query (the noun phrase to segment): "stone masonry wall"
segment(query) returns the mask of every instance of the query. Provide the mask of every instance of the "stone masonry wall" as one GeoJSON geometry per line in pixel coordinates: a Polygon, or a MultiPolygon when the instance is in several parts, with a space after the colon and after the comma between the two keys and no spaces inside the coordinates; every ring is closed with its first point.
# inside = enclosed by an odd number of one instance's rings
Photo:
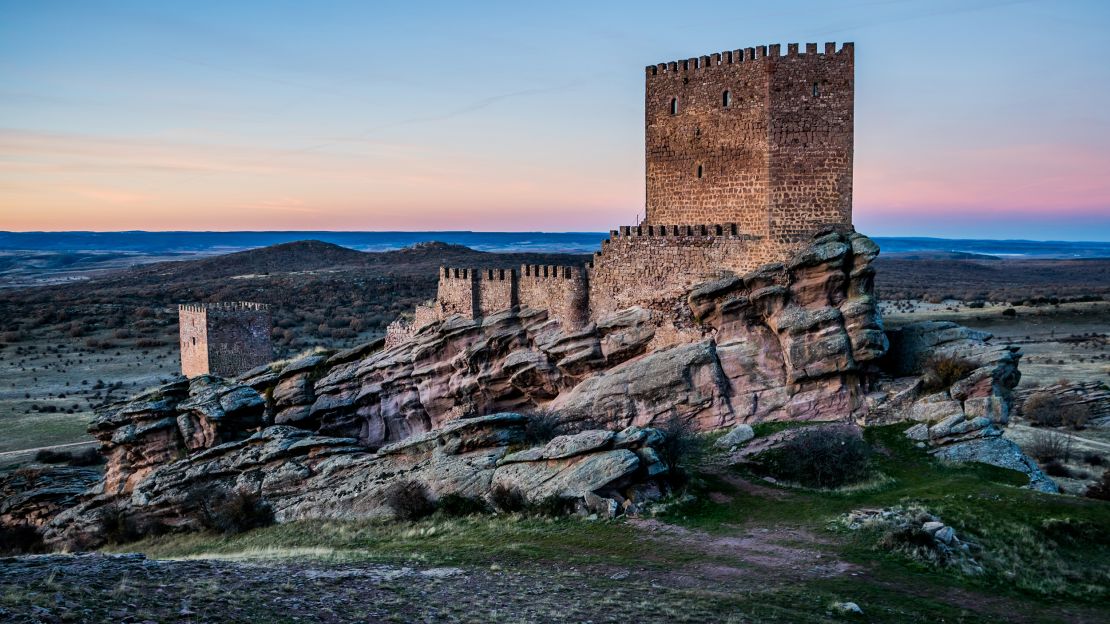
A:
{"type": "Polygon", "coordinates": [[[181,371],[187,378],[209,373],[207,333],[207,308],[201,305],[187,304],[179,306],[179,326],[181,371]]]}
{"type": "Polygon", "coordinates": [[[795,241],[829,225],[850,225],[853,127],[854,52],[852,44],[845,44],[839,52],[829,43],[820,55],[815,44],[807,44],[805,53],[800,53],[798,44],[789,44],[784,57],[778,44],[732,51],[647,67],[646,75],[645,110],[647,204],[644,224],[737,222],[743,232],[795,241]]]}
{"type": "Polygon", "coordinates": [[[271,339],[272,317],[268,306],[250,303],[234,303],[208,307],[208,340],[210,373],[224,377],[232,377],[273,361],[273,349],[271,339]]]}
{"type": "Polygon", "coordinates": [[[518,305],[517,282],[517,277],[514,271],[510,269],[484,269],[478,271],[478,299],[477,306],[481,317],[494,312],[512,308],[518,305]]]}
{"type": "Polygon", "coordinates": [[[271,338],[272,319],[269,307],[263,304],[243,302],[204,304],[186,304],[179,306],[179,332],[181,339],[182,374],[189,377],[205,374],[232,377],[272,361],[273,353],[271,338]]]}
{"type": "Polygon", "coordinates": [[[588,283],[586,270],[577,267],[529,265],[521,266],[519,290],[521,306],[548,311],[550,316],[559,321],[564,330],[576,329],[589,323],[588,283]]]}
{"type": "Polygon", "coordinates": [[[593,265],[589,272],[589,295],[590,317],[594,318],[635,305],[658,310],[671,310],[676,299],[682,297],[692,285],[728,271],[743,274],[761,265],[780,259],[766,251],[763,240],[743,234],[734,224],[709,226],[647,226],[625,227],[613,232],[594,257],[593,265]]]}
{"type": "Polygon", "coordinates": [[[462,269],[441,267],[436,301],[440,314],[444,317],[456,314],[469,318],[480,316],[476,305],[478,297],[477,286],[477,271],[473,269],[462,269]]]}
{"type": "Polygon", "coordinates": [[[817,54],[817,44],[808,44],[804,54],[799,52],[797,44],[789,44],[786,57],[775,60],[771,80],[769,187],[767,210],[771,237],[780,240],[807,240],[820,228],[849,226],[852,222],[853,137],[854,117],[854,47],[846,43],[838,54],[833,44],[826,44],[825,54],[817,54]]]}

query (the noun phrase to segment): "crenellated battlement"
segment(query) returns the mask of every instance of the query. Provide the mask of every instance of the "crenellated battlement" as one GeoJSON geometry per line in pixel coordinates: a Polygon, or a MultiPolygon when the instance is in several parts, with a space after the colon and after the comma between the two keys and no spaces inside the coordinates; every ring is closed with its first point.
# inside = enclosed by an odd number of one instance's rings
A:
{"type": "Polygon", "coordinates": [[[212,303],[192,303],[179,305],[179,312],[195,312],[218,311],[270,311],[269,304],[250,302],[214,302],[212,303]]]}
{"type": "Polygon", "coordinates": [[[782,55],[782,44],[773,44],[720,52],[686,59],[646,66],[646,73],[650,76],[679,72],[689,72],[742,63],[749,63],[771,59],[786,59],[804,57],[827,57],[850,58],[854,57],[854,43],[845,41],[838,51],[835,42],[825,42],[823,52],[818,52],[818,43],[806,43],[803,53],[800,43],[790,43],[786,45],[786,54],[782,55]]]}
{"type": "Polygon", "coordinates": [[[535,279],[581,279],[584,275],[583,268],[571,266],[547,265],[521,265],[520,274],[523,277],[535,279]]]}

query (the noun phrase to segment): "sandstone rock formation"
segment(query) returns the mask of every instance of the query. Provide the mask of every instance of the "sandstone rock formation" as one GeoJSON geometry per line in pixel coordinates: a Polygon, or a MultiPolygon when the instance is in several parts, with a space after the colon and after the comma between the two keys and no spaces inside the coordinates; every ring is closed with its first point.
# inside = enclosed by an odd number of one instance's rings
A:
{"type": "Polygon", "coordinates": [[[323,434],[354,438],[373,448],[430,430],[457,418],[500,411],[553,408],[569,416],[586,415],[613,430],[678,415],[705,429],[770,419],[840,419],[861,413],[867,367],[884,353],[887,345],[872,292],[873,270],[870,265],[879,248],[863,235],[829,233],[785,264],[770,264],[746,276],[727,276],[694,290],[686,300],[674,300],[671,313],[633,307],[609,315],[578,330],[566,331],[544,311],[526,308],[506,311],[473,320],[457,316],[426,326],[410,340],[369,355],[354,357],[347,353],[290,364],[277,374],[267,369],[243,380],[270,398],[273,421],[312,428],[323,434]]]}
{"type": "Polygon", "coordinates": [[[320,436],[303,429],[278,425],[268,427],[244,439],[222,443],[143,472],[142,478],[129,478],[130,491],[99,494],[60,514],[44,529],[48,543],[87,545],[98,543],[101,519],[107,514],[122,514],[138,524],[176,529],[199,527],[202,502],[216,492],[238,491],[255,495],[271,508],[276,522],[308,518],[364,518],[391,515],[385,490],[398,481],[416,481],[424,484],[433,500],[451,494],[486,500],[497,485],[519,493],[529,503],[554,495],[580,504],[584,510],[611,515],[627,511],[660,494],[654,481],[669,471],[654,449],[663,437],[653,429],[630,428],[620,432],[590,431],[555,438],[543,446],[509,453],[524,444],[526,415],[504,413],[477,418],[455,420],[438,429],[413,436],[372,452],[352,439],[320,436]]]}
{"type": "Polygon", "coordinates": [[[40,527],[63,510],[76,504],[85,493],[101,479],[101,471],[97,468],[62,466],[29,466],[11,472],[0,478],[0,526],[10,527],[23,526],[40,527]]]}
{"type": "Polygon", "coordinates": [[[877,399],[871,418],[886,420],[912,420],[918,423],[906,431],[907,437],[927,445],[938,458],[957,462],[976,461],[1023,472],[1030,476],[1030,487],[1047,492],[1059,492],[1056,484],[1012,442],[1003,438],[1003,429],[1010,419],[1013,402],[1013,390],[1021,380],[1018,365],[1021,356],[1018,348],[991,344],[991,333],[967,329],[952,322],[917,322],[889,332],[891,347],[884,364],[894,375],[909,375],[909,384],[877,399]]]}

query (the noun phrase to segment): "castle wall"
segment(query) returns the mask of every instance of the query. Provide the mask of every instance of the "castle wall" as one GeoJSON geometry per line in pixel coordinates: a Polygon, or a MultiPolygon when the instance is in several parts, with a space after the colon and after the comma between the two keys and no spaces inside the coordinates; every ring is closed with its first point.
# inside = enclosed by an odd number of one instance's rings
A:
{"type": "Polygon", "coordinates": [[[271,339],[272,318],[268,306],[248,303],[232,303],[208,307],[207,317],[209,373],[224,377],[232,377],[273,361],[273,351],[271,339]]]}
{"type": "Polygon", "coordinates": [[[189,377],[205,374],[232,377],[274,360],[271,338],[272,319],[268,306],[254,303],[236,302],[235,303],[187,304],[179,306],[179,331],[181,348],[182,374],[189,377]]]}
{"type": "Polygon", "coordinates": [[[675,299],[682,297],[691,286],[729,271],[742,274],[779,259],[778,250],[765,244],[765,240],[742,233],[734,223],[708,226],[647,226],[625,227],[613,232],[594,257],[593,265],[589,272],[589,298],[590,316],[595,319],[605,314],[636,305],[672,313],[675,299]]]}
{"type": "Polygon", "coordinates": [[[485,316],[492,313],[512,308],[518,305],[517,278],[515,271],[508,269],[484,269],[478,271],[477,289],[478,295],[477,307],[479,316],[485,316]]]}
{"type": "Polygon", "coordinates": [[[852,222],[853,134],[854,120],[854,46],[846,43],[838,54],[833,44],[826,44],[824,54],[817,53],[817,44],[808,44],[804,53],[800,53],[797,44],[789,44],[786,56],[774,62],[775,70],[771,76],[769,184],[768,205],[770,236],[782,240],[808,240],[814,232],[832,226],[850,226],[852,222]]]}
{"type": "Polygon", "coordinates": [[[200,375],[209,373],[207,334],[207,314],[205,306],[195,305],[180,305],[179,310],[179,326],[181,370],[182,374],[189,378],[200,375]]]}
{"type": "Polygon", "coordinates": [[[468,318],[474,318],[480,315],[477,306],[478,299],[477,282],[477,272],[472,269],[445,268],[440,268],[440,275],[437,294],[437,303],[442,317],[458,314],[468,318]]]}
{"type": "Polygon", "coordinates": [[[651,66],[646,70],[645,113],[647,206],[644,224],[736,222],[745,233],[794,240],[830,225],[850,226],[853,128],[854,52],[852,44],[845,44],[839,52],[829,43],[820,54],[816,44],[807,44],[804,54],[797,44],[789,44],[784,56],[779,45],[732,51],[651,66]]]}
{"type": "MultiPolygon", "coordinates": [[[[767,119],[769,75],[765,61],[743,57],[743,51],[726,53],[726,62],[720,64],[721,54],[648,67],[645,95],[646,192],[647,202],[644,224],[684,224],[736,222],[745,232],[766,233],[767,163],[768,154],[767,119]],[[730,92],[730,105],[723,107],[723,93],[730,92]],[[672,115],[672,99],[678,112],[672,115]]],[[[748,49],[749,56],[755,57],[756,49],[748,49]]]]}
{"type": "Polygon", "coordinates": [[[552,318],[557,319],[565,329],[575,329],[583,326],[589,322],[588,286],[587,273],[580,267],[525,265],[521,267],[519,281],[519,300],[522,307],[547,310],[552,318]]]}

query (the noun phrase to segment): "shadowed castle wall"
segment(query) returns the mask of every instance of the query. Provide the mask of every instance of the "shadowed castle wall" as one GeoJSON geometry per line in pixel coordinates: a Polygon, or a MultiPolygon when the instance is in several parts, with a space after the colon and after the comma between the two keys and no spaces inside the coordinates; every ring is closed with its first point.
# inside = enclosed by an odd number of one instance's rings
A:
{"type": "Polygon", "coordinates": [[[188,377],[206,374],[232,377],[274,360],[271,338],[272,318],[268,305],[244,302],[208,304],[186,304],[179,306],[179,329],[181,348],[182,374],[188,377]]]}

